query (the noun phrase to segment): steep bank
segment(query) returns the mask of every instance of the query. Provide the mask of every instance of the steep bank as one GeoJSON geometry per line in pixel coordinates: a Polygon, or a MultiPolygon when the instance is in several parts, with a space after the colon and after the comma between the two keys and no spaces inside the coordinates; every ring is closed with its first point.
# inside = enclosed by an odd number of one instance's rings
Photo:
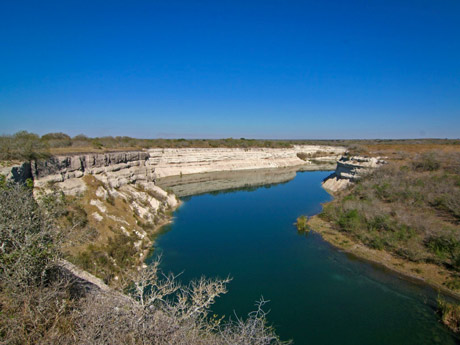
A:
{"type": "Polygon", "coordinates": [[[3,169],[2,173],[18,181],[23,181],[27,178],[32,178],[36,188],[45,189],[50,185],[54,185],[68,194],[76,194],[84,192],[86,187],[80,178],[86,175],[91,175],[113,188],[118,188],[124,185],[139,182],[154,182],[156,178],[215,172],[280,168],[297,167],[301,170],[317,170],[332,166],[341,156],[345,152],[345,148],[340,147],[309,145],[298,145],[291,148],[212,148],[152,149],[145,151],[117,152],[97,154],[58,155],[50,158],[3,169]]]}
{"type": "Polygon", "coordinates": [[[112,188],[118,188],[125,185],[135,183],[140,181],[148,183],[153,182],[155,177],[154,173],[155,169],[149,162],[149,153],[141,151],[136,151],[132,152],[122,152],[99,154],[73,155],[55,156],[45,160],[33,161],[31,165],[31,173],[33,177],[35,187],[41,189],[46,189],[50,184],[54,185],[68,194],[76,194],[84,192],[86,188],[84,181],[80,178],[86,175],[92,175],[103,183],[108,185],[112,188]]]}
{"type": "Polygon", "coordinates": [[[197,148],[173,149],[154,149],[148,150],[150,157],[149,161],[155,168],[155,173],[158,178],[210,172],[265,169],[270,168],[282,168],[300,166],[316,165],[316,161],[325,162],[336,162],[346,150],[342,147],[307,145],[297,145],[291,148],[285,148],[281,149],[275,148],[217,148],[213,149],[197,148]],[[309,155],[315,157],[315,161],[308,159],[309,155]]]}
{"type": "Polygon", "coordinates": [[[352,183],[358,180],[376,169],[386,163],[385,161],[378,157],[369,157],[353,156],[351,157],[341,157],[337,162],[335,172],[328,176],[322,184],[325,189],[333,193],[335,193],[345,189],[352,183]]]}

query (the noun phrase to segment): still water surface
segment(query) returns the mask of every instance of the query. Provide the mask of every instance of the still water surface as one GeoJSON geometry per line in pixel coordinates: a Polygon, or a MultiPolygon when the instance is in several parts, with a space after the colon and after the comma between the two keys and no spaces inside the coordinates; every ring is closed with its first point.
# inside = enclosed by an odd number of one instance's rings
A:
{"type": "Polygon", "coordinates": [[[332,199],[321,187],[321,181],[331,172],[306,172],[297,174],[296,178],[286,183],[261,187],[256,189],[199,195],[186,198],[183,205],[176,211],[174,222],[166,227],[156,241],[155,254],[162,253],[163,271],[182,272],[181,279],[185,282],[203,275],[210,277],[232,277],[227,294],[218,299],[212,311],[225,316],[245,315],[254,308],[254,302],[262,296],[269,301],[269,322],[273,324],[283,340],[293,339],[295,344],[351,344],[355,345],[400,344],[455,344],[459,341],[439,322],[435,314],[435,293],[429,288],[413,284],[370,264],[352,258],[328,245],[317,234],[311,233],[307,235],[298,234],[293,223],[300,214],[313,215],[321,211],[321,203],[332,199]]]}

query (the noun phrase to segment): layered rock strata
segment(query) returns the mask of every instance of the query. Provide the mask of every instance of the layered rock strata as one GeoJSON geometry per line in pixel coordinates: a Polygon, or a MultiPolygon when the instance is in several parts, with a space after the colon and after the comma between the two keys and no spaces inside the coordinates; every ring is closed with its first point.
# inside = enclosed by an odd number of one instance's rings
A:
{"type": "Polygon", "coordinates": [[[325,179],[322,184],[325,189],[333,192],[337,192],[344,189],[361,177],[371,172],[382,165],[386,163],[384,160],[377,157],[364,157],[358,156],[348,157],[344,156],[337,163],[336,171],[325,179]]]}
{"type": "Polygon", "coordinates": [[[31,167],[31,171],[36,188],[46,188],[48,184],[54,184],[68,194],[75,194],[84,191],[86,187],[80,178],[86,175],[93,175],[99,180],[113,188],[117,188],[127,184],[134,183],[138,181],[151,182],[154,180],[154,167],[149,164],[149,156],[147,152],[139,151],[134,152],[118,152],[114,153],[58,156],[52,157],[47,160],[33,161],[31,167]]]}
{"type": "Polygon", "coordinates": [[[247,170],[290,167],[306,165],[315,165],[315,162],[308,158],[302,159],[298,157],[316,156],[315,160],[321,159],[324,161],[330,161],[334,162],[345,152],[345,148],[339,147],[312,145],[297,145],[291,148],[280,149],[276,148],[195,148],[169,149],[151,149],[147,151],[150,153],[149,163],[155,166],[155,173],[158,178],[191,174],[224,171],[247,170]]]}
{"type": "Polygon", "coordinates": [[[76,194],[84,192],[86,187],[80,178],[86,175],[92,175],[112,188],[118,188],[125,185],[140,182],[154,182],[156,178],[213,172],[248,170],[276,168],[297,167],[301,170],[316,170],[329,167],[336,162],[345,151],[345,148],[339,147],[312,145],[298,145],[291,148],[280,149],[274,148],[209,148],[151,149],[146,151],[119,152],[100,154],[65,155],[51,157],[50,159],[36,161],[11,168],[5,173],[19,181],[32,177],[36,188],[45,189],[52,184],[69,194],[76,194]]]}

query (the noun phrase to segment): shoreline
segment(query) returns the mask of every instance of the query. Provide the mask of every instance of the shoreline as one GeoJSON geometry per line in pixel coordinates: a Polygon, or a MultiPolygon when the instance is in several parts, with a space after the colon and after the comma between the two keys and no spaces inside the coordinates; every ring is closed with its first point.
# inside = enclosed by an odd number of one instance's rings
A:
{"type": "MultiPolygon", "coordinates": [[[[358,242],[345,234],[333,228],[332,224],[320,218],[319,215],[310,216],[307,222],[307,226],[313,231],[317,233],[328,243],[337,249],[351,255],[356,258],[376,265],[398,275],[402,278],[418,284],[424,284],[443,294],[460,302],[460,293],[450,289],[443,284],[452,278],[452,273],[446,269],[434,264],[412,262],[394,255],[385,251],[370,248],[358,242]]],[[[161,229],[165,226],[173,222],[173,213],[184,203],[179,198],[179,203],[171,211],[171,215],[166,218],[150,232],[151,247],[143,251],[143,259],[141,265],[145,265],[145,261],[152,253],[156,237],[161,234],[161,229]]],[[[333,192],[324,189],[333,196],[333,192]]],[[[280,168],[275,168],[272,170],[280,170],[280,168]]]]}
{"type": "Polygon", "coordinates": [[[157,224],[155,226],[149,233],[149,238],[150,244],[149,248],[146,248],[141,251],[142,255],[142,259],[137,267],[139,268],[146,267],[145,261],[149,258],[154,251],[154,247],[156,238],[161,234],[163,228],[174,221],[173,213],[183,204],[182,200],[178,199],[178,204],[169,211],[172,212],[168,215],[157,224]]]}
{"type": "Polygon", "coordinates": [[[333,228],[329,222],[321,219],[317,214],[308,219],[307,224],[311,231],[317,233],[328,243],[337,249],[351,255],[356,258],[376,265],[398,275],[402,278],[415,283],[426,285],[458,302],[460,301],[460,293],[450,289],[443,284],[453,276],[451,272],[436,265],[428,263],[422,263],[412,262],[402,258],[397,257],[388,252],[370,248],[356,241],[345,234],[333,228]]]}

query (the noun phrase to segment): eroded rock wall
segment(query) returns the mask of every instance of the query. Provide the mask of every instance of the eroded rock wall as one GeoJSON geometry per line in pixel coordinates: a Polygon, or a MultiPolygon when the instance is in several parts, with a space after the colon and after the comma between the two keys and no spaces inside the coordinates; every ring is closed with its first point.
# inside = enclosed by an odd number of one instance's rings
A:
{"type": "Polygon", "coordinates": [[[356,156],[348,157],[344,156],[337,162],[337,166],[335,172],[326,178],[323,182],[323,188],[332,192],[337,192],[344,189],[357,180],[377,168],[386,163],[384,160],[377,157],[366,157],[356,156]]]}
{"type": "Polygon", "coordinates": [[[47,160],[43,160],[32,162],[31,170],[34,180],[35,186],[39,188],[47,188],[47,184],[55,184],[65,192],[71,194],[76,194],[85,191],[85,186],[80,178],[86,175],[93,175],[99,180],[113,188],[117,188],[127,184],[134,183],[139,181],[150,182],[154,180],[154,167],[149,164],[149,153],[142,151],[137,151],[133,152],[122,152],[99,154],[55,156],[47,160]]]}
{"type": "Polygon", "coordinates": [[[9,180],[11,180],[18,183],[25,183],[27,179],[32,178],[33,178],[31,171],[31,163],[27,162],[23,162],[23,163],[10,166],[2,167],[0,167],[0,174],[4,176],[9,180]]]}
{"type": "Polygon", "coordinates": [[[47,160],[42,160],[31,163],[30,171],[36,187],[44,189],[50,184],[54,184],[68,194],[77,194],[85,191],[85,187],[80,178],[89,174],[113,188],[117,188],[129,184],[139,182],[154,182],[156,178],[213,172],[263,169],[272,168],[301,167],[303,171],[313,169],[318,165],[334,163],[345,152],[345,148],[339,147],[311,145],[299,145],[292,148],[281,149],[267,148],[209,148],[151,149],[147,151],[119,152],[100,154],[66,155],[55,156],[47,160]],[[313,155],[314,159],[302,159],[298,156],[313,155]]]}
{"type": "Polygon", "coordinates": [[[158,178],[210,172],[263,169],[272,168],[281,168],[308,165],[314,165],[311,160],[303,160],[297,156],[302,153],[312,155],[318,152],[323,152],[326,156],[314,158],[334,162],[345,152],[345,148],[339,147],[312,145],[298,145],[291,148],[282,149],[274,148],[210,148],[154,149],[148,150],[150,156],[149,161],[155,168],[155,173],[158,178]]]}

